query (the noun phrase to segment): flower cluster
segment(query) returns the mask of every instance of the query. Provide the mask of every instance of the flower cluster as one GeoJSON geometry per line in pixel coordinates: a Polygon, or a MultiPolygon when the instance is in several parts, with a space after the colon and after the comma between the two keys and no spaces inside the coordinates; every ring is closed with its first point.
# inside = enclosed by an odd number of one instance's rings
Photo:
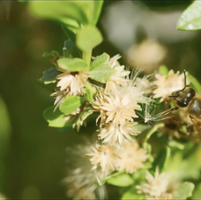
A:
{"type": "MultiPolygon", "coordinates": [[[[119,54],[111,58],[105,53],[96,57],[90,64],[90,66],[80,59],[61,58],[56,61],[56,70],[60,73],[55,76],[56,87],[55,92],[50,95],[56,97],[54,111],[59,107],[56,114],[47,119],[50,125],[57,123],[62,127],[68,126],[77,126],[77,130],[91,117],[98,127],[95,135],[96,139],[88,144],[78,148],[71,149],[70,153],[76,152],[77,160],[71,163],[75,163],[74,168],[68,172],[68,176],[63,180],[67,187],[67,196],[76,199],[96,199],[98,194],[99,198],[104,198],[106,194],[104,183],[107,179],[115,173],[127,173],[132,177],[144,170],[146,182],[137,181],[134,189],[146,199],[173,199],[175,189],[170,189],[169,175],[166,173],[159,173],[159,168],[157,167],[153,176],[148,170],[153,163],[154,157],[152,154],[152,147],[147,141],[154,132],[158,132],[157,136],[161,136],[168,132],[171,139],[174,137],[180,138],[181,134],[188,130],[192,130],[192,126],[182,127],[182,117],[185,111],[176,109],[174,91],[183,91],[188,81],[184,74],[175,73],[171,69],[168,74],[162,73],[140,77],[140,70],[131,72],[118,62],[119,54]],[[150,130],[146,123],[153,122],[154,127],[150,130]],[[163,105],[159,108],[163,110],[157,110],[157,103],[163,105]],[[142,121],[144,127],[140,126],[142,121]]],[[[160,144],[155,148],[160,148],[160,144]]]]}

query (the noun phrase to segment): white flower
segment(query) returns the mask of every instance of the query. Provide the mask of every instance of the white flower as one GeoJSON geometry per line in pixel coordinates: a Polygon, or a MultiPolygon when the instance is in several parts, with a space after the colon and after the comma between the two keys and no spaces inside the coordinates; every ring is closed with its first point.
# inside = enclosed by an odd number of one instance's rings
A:
{"type": "Polygon", "coordinates": [[[149,199],[172,199],[172,194],[167,192],[168,191],[169,181],[169,176],[167,173],[163,173],[159,174],[159,170],[157,166],[155,173],[155,174],[153,177],[147,170],[146,177],[147,183],[145,183],[141,185],[136,187],[138,189],[138,193],[142,193],[145,194],[146,198],[149,199]]]}
{"type": "Polygon", "coordinates": [[[116,72],[115,74],[111,76],[110,80],[106,82],[106,86],[105,90],[108,92],[113,90],[116,86],[117,85],[121,85],[125,84],[128,80],[125,77],[130,74],[130,71],[126,71],[124,70],[125,66],[118,66],[117,64],[117,60],[122,57],[118,55],[117,55],[113,57],[108,61],[109,66],[117,71],[116,72]]]}
{"type": "Polygon", "coordinates": [[[75,72],[69,72],[67,71],[61,74],[60,74],[56,77],[58,81],[57,86],[56,92],[50,95],[52,96],[56,96],[56,99],[54,104],[57,105],[56,107],[64,101],[66,97],[71,96],[77,95],[78,96],[82,96],[84,93],[84,88],[86,81],[89,76],[89,74],[83,71],[75,72]]]}
{"type": "Polygon", "coordinates": [[[116,149],[116,153],[120,158],[119,160],[118,158],[116,165],[116,169],[119,171],[125,170],[128,173],[132,173],[136,171],[137,169],[145,167],[143,162],[145,162],[147,158],[146,151],[138,146],[138,143],[135,141],[132,142],[125,142],[122,146],[118,146],[116,149]]]}
{"type": "Polygon", "coordinates": [[[104,128],[101,128],[100,131],[99,135],[99,139],[103,140],[103,143],[108,143],[112,145],[120,144],[120,145],[127,141],[127,140],[132,141],[133,141],[133,138],[130,136],[132,135],[136,136],[139,132],[140,133],[136,128],[137,122],[127,122],[123,125],[116,125],[116,124],[111,122],[104,126],[104,128]]]}
{"type": "Polygon", "coordinates": [[[179,75],[179,72],[175,73],[174,72],[173,70],[170,70],[167,76],[164,74],[157,74],[155,75],[156,79],[156,81],[154,82],[157,87],[153,92],[154,94],[153,98],[157,98],[161,97],[160,102],[165,101],[163,100],[170,98],[168,97],[172,95],[172,92],[174,92],[178,90],[180,90],[184,88],[184,75],[182,74],[179,75]]]}
{"type": "Polygon", "coordinates": [[[126,121],[126,120],[131,121],[133,121],[133,118],[137,118],[138,117],[135,112],[134,110],[141,110],[141,108],[137,103],[137,102],[131,100],[130,94],[128,93],[125,95],[121,97],[119,95],[111,94],[113,93],[109,94],[99,94],[96,98],[92,105],[96,110],[100,111],[100,114],[97,120],[100,118],[101,118],[101,125],[105,123],[107,124],[108,123],[112,122],[117,125],[124,125],[126,121]]]}
{"type": "Polygon", "coordinates": [[[69,153],[68,155],[68,159],[67,161],[70,166],[72,165],[74,168],[73,170],[68,168],[68,176],[61,181],[67,186],[67,195],[69,198],[78,199],[104,199],[106,194],[106,190],[103,184],[99,185],[100,181],[104,176],[103,172],[97,169],[96,170],[92,170],[93,165],[91,163],[85,154],[91,152],[91,147],[90,149],[91,142],[89,141],[83,140],[87,143],[83,145],[79,145],[73,148],[69,148],[67,149],[69,153]],[[97,197],[97,192],[99,196],[99,198],[97,198],[97,197]]]}
{"type": "Polygon", "coordinates": [[[94,169],[97,168],[97,167],[99,164],[102,170],[106,175],[110,172],[115,170],[115,167],[116,161],[118,158],[118,157],[115,152],[115,149],[108,144],[106,145],[102,145],[96,144],[96,148],[92,147],[92,150],[95,152],[87,154],[87,155],[91,157],[90,162],[95,166],[94,169]]]}

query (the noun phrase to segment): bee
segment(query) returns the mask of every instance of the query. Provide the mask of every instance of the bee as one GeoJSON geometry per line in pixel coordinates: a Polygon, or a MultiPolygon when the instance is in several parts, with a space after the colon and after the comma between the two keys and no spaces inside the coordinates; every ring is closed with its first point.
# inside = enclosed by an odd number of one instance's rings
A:
{"type": "Polygon", "coordinates": [[[180,117],[182,120],[183,121],[181,125],[185,125],[187,128],[187,133],[189,134],[193,133],[194,136],[199,136],[201,140],[201,94],[196,93],[194,89],[186,84],[186,72],[184,69],[184,88],[180,90],[178,90],[172,93],[171,97],[173,98],[176,105],[176,107],[175,109],[179,110],[180,114],[180,117]]]}

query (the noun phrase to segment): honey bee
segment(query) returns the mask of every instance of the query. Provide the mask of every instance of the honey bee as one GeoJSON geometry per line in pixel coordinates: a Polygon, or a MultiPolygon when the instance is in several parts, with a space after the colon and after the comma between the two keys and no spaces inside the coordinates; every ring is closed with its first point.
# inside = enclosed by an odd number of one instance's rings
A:
{"type": "Polygon", "coordinates": [[[185,125],[187,129],[187,134],[189,134],[193,135],[198,138],[201,139],[201,94],[196,93],[194,89],[186,84],[186,71],[184,71],[184,88],[180,90],[178,90],[172,93],[171,97],[173,98],[176,105],[176,109],[178,108],[180,114],[181,122],[182,122],[181,125],[185,125]]]}

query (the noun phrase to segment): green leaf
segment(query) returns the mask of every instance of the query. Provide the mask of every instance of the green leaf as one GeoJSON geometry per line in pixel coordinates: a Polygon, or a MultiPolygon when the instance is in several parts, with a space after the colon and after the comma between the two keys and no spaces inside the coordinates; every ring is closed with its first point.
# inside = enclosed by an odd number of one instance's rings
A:
{"type": "Polygon", "coordinates": [[[200,199],[201,195],[201,183],[199,183],[196,187],[193,193],[193,197],[192,195],[191,199],[200,199]]]}
{"type": "Polygon", "coordinates": [[[87,99],[85,95],[85,97],[71,96],[69,97],[68,97],[60,104],[59,108],[61,112],[66,114],[67,115],[68,115],[77,110],[82,104],[86,102],[87,99]]]}
{"type": "Polygon", "coordinates": [[[167,163],[170,156],[171,151],[170,147],[166,147],[161,150],[159,152],[157,156],[154,160],[152,169],[155,171],[155,170],[158,165],[160,172],[161,172],[167,163]]]}
{"type": "Polygon", "coordinates": [[[92,107],[90,106],[92,105],[88,105],[87,107],[86,105],[84,109],[78,117],[77,122],[76,120],[75,125],[79,126],[83,124],[83,121],[87,119],[91,114],[93,114],[94,111],[92,107]]]}
{"type": "MultiPolygon", "coordinates": [[[[0,167],[2,167],[1,164],[2,158],[6,155],[8,151],[10,146],[10,142],[11,128],[10,120],[8,112],[6,105],[1,97],[0,95],[0,97],[0,129],[0,167]]],[[[1,173],[0,171],[0,175],[1,177],[1,173]]],[[[1,179],[0,181],[1,183],[1,179]]]]}
{"type": "Polygon", "coordinates": [[[63,56],[65,57],[69,57],[70,54],[74,47],[74,46],[73,42],[69,39],[64,42],[63,52],[63,56]]]}
{"type": "Polygon", "coordinates": [[[184,149],[184,145],[183,144],[178,142],[179,141],[174,140],[170,140],[168,143],[168,145],[172,148],[179,148],[177,149],[183,150],[184,149]]]}
{"type": "Polygon", "coordinates": [[[194,78],[191,74],[187,74],[187,78],[190,82],[190,85],[197,91],[195,92],[201,93],[201,85],[200,84],[195,77],[194,78]]]}
{"type": "Polygon", "coordinates": [[[182,182],[184,183],[180,183],[174,192],[173,195],[174,198],[183,199],[187,199],[187,198],[192,196],[192,191],[193,193],[194,187],[195,187],[193,183],[189,182],[182,182]]]}
{"type": "Polygon", "coordinates": [[[113,185],[121,187],[126,187],[131,186],[134,182],[134,181],[128,174],[124,172],[125,173],[120,173],[120,174],[118,173],[113,176],[107,180],[107,183],[113,185]]]}
{"type": "Polygon", "coordinates": [[[72,27],[78,28],[81,24],[85,25],[89,24],[94,25],[96,24],[99,17],[103,2],[104,1],[51,1],[47,2],[33,1],[29,1],[29,8],[32,14],[37,17],[46,18],[52,19],[68,25],[72,27]]]}
{"type": "Polygon", "coordinates": [[[76,38],[75,40],[76,37],[74,31],[70,30],[69,26],[68,26],[64,24],[61,25],[63,30],[69,39],[75,44],[76,38]]]}
{"type": "Polygon", "coordinates": [[[181,30],[196,30],[201,29],[201,2],[199,1],[194,1],[182,14],[177,24],[177,28],[181,30]]]}
{"type": "Polygon", "coordinates": [[[84,60],[77,58],[61,58],[56,62],[58,62],[58,66],[62,69],[72,72],[78,72],[76,71],[86,70],[88,69],[88,65],[87,64],[84,60]]]}
{"type": "Polygon", "coordinates": [[[99,30],[94,26],[85,26],[77,32],[76,44],[79,49],[85,52],[91,52],[92,49],[101,43],[103,39],[101,34],[99,30]]]}
{"type": "Polygon", "coordinates": [[[99,82],[104,83],[109,80],[110,80],[111,76],[115,74],[116,72],[116,70],[112,68],[108,65],[106,63],[106,65],[99,67],[91,71],[90,72],[90,78],[99,82]]]}
{"type": "Polygon", "coordinates": [[[47,52],[44,52],[42,56],[45,57],[51,57],[51,53],[47,52]]]}
{"type": "Polygon", "coordinates": [[[44,84],[55,83],[56,81],[56,76],[60,74],[56,69],[55,67],[51,67],[50,69],[44,71],[43,74],[43,75],[40,79],[40,81],[44,82],[44,84]]]}
{"type": "Polygon", "coordinates": [[[136,188],[135,187],[137,186],[134,186],[132,187],[124,193],[122,197],[121,198],[122,200],[125,199],[125,200],[127,199],[136,200],[134,199],[138,200],[142,199],[146,199],[144,195],[142,194],[138,194],[136,188]]]}
{"type": "Polygon", "coordinates": [[[97,25],[96,24],[99,18],[101,12],[102,6],[104,1],[103,0],[100,0],[96,1],[92,1],[94,2],[93,17],[93,25],[97,25]]]}
{"type": "Polygon", "coordinates": [[[63,127],[71,127],[74,121],[69,122],[63,119],[67,116],[66,115],[62,113],[57,109],[58,110],[54,111],[54,106],[52,106],[48,108],[43,112],[43,115],[47,122],[48,122],[50,127],[58,127],[56,128],[63,127]]]}
{"type": "Polygon", "coordinates": [[[93,87],[91,83],[87,81],[85,85],[85,91],[87,95],[87,97],[90,103],[94,100],[94,97],[97,92],[96,88],[94,86],[93,87]]]}
{"type": "Polygon", "coordinates": [[[169,71],[167,67],[164,65],[163,65],[159,67],[159,73],[164,73],[162,74],[168,75],[169,71]]]}
{"type": "Polygon", "coordinates": [[[63,23],[72,25],[76,27],[80,25],[77,23],[88,24],[88,20],[84,8],[86,4],[83,2],[64,1],[50,2],[52,1],[47,2],[31,1],[29,1],[29,8],[32,14],[37,17],[53,19],[63,23]],[[70,18],[71,22],[68,21],[70,18]]]}
{"type": "Polygon", "coordinates": [[[96,57],[91,64],[90,70],[93,70],[104,65],[108,62],[110,57],[107,53],[105,53],[101,54],[101,55],[96,57]]]}

